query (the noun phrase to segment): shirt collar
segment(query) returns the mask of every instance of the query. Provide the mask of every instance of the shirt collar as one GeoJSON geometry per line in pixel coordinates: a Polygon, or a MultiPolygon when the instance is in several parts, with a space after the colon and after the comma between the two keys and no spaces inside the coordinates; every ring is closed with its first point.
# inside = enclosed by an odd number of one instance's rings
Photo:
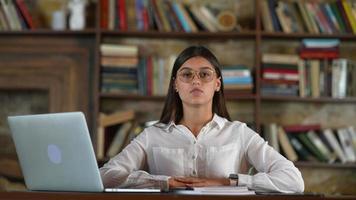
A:
{"type": "MultiPolygon", "coordinates": [[[[208,123],[211,127],[216,124],[217,125],[219,129],[223,128],[224,124],[226,120],[225,118],[221,117],[215,113],[214,114],[213,119],[208,123]]],[[[163,130],[168,131],[166,132],[171,132],[173,126],[174,127],[176,128],[177,126],[174,121],[171,121],[170,123],[164,126],[161,126],[163,130]]]]}

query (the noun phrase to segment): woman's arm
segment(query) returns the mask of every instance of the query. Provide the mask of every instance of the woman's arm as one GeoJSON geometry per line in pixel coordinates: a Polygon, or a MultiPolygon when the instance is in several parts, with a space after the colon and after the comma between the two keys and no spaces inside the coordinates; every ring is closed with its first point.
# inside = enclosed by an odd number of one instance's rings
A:
{"type": "Polygon", "coordinates": [[[252,176],[249,175],[239,174],[239,185],[246,185],[254,190],[263,192],[274,191],[286,193],[303,192],[304,190],[304,182],[300,172],[294,165],[291,161],[288,160],[270,146],[259,135],[245,125],[245,131],[243,137],[242,145],[244,145],[245,153],[249,162],[255,167],[258,173],[252,176]]]}
{"type": "Polygon", "coordinates": [[[108,188],[119,187],[142,188],[160,188],[163,190],[168,190],[168,176],[152,175],[145,171],[146,163],[147,137],[147,132],[143,131],[140,135],[135,138],[124,150],[114,157],[100,169],[100,173],[103,181],[104,187],[108,188]]]}

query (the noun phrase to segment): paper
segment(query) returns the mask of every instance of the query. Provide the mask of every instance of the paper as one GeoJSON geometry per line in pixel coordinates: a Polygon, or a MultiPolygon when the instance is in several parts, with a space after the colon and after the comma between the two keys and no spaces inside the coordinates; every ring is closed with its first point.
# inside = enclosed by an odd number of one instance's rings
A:
{"type": "Polygon", "coordinates": [[[194,190],[182,190],[176,191],[176,193],[181,194],[200,195],[255,195],[255,192],[251,190],[248,190],[248,188],[244,186],[213,186],[211,187],[196,187],[192,189],[194,190]]]}

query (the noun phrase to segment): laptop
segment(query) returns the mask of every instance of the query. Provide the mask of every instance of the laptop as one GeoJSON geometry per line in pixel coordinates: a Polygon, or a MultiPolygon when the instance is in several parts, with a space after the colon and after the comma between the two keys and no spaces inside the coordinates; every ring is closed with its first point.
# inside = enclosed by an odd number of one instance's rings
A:
{"type": "Polygon", "coordinates": [[[112,192],[160,192],[160,189],[146,189],[104,188],[88,130],[84,114],[80,112],[70,112],[66,113],[59,113],[17,116],[9,116],[8,121],[18,157],[23,174],[26,186],[30,190],[61,191],[104,192],[102,191],[112,192]]]}

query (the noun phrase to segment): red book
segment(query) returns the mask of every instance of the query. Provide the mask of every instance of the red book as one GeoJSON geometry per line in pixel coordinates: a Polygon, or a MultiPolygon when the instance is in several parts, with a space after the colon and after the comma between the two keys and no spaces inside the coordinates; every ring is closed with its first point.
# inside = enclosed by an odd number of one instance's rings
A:
{"type": "Polygon", "coordinates": [[[149,12],[147,7],[143,7],[142,11],[143,23],[143,29],[144,31],[148,31],[150,27],[149,26],[149,15],[148,11],[149,12]]]}
{"type": "Polygon", "coordinates": [[[333,33],[333,31],[330,25],[329,25],[325,15],[322,12],[320,7],[320,3],[313,2],[312,4],[314,7],[315,12],[316,10],[316,14],[322,24],[322,26],[326,29],[327,33],[333,33]]]}
{"type": "Polygon", "coordinates": [[[108,28],[108,11],[109,7],[108,2],[110,0],[100,0],[100,24],[101,28],[106,29],[108,28]]]}
{"type": "Polygon", "coordinates": [[[304,125],[302,124],[298,124],[296,125],[291,125],[283,126],[283,127],[286,132],[306,132],[312,130],[320,130],[321,128],[320,124],[308,124],[304,125]]]}
{"type": "Polygon", "coordinates": [[[119,26],[119,30],[123,30],[123,31],[128,29],[127,18],[126,7],[126,3],[125,1],[127,0],[119,0],[118,7],[119,26]]]}
{"type": "Polygon", "coordinates": [[[294,85],[299,84],[299,81],[292,80],[276,79],[261,79],[262,84],[281,84],[294,85]]]}
{"type": "Polygon", "coordinates": [[[297,74],[299,73],[297,69],[280,69],[282,68],[278,69],[269,68],[265,68],[261,71],[264,73],[272,73],[287,74],[297,74]]]}
{"type": "Polygon", "coordinates": [[[301,52],[300,53],[300,57],[304,59],[330,59],[339,58],[339,52],[329,51],[331,52],[325,52],[309,51],[303,51],[301,52]]]}
{"type": "Polygon", "coordinates": [[[321,47],[317,48],[319,47],[311,47],[313,48],[303,46],[298,50],[301,51],[335,51],[335,52],[339,51],[339,47],[336,46],[334,47],[325,48],[321,47]]]}
{"type": "Polygon", "coordinates": [[[26,5],[24,0],[16,0],[16,2],[15,2],[18,8],[19,9],[22,16],[29,28],[29,29],[33,29],[35,28],[32,17],[26,5]]]}

